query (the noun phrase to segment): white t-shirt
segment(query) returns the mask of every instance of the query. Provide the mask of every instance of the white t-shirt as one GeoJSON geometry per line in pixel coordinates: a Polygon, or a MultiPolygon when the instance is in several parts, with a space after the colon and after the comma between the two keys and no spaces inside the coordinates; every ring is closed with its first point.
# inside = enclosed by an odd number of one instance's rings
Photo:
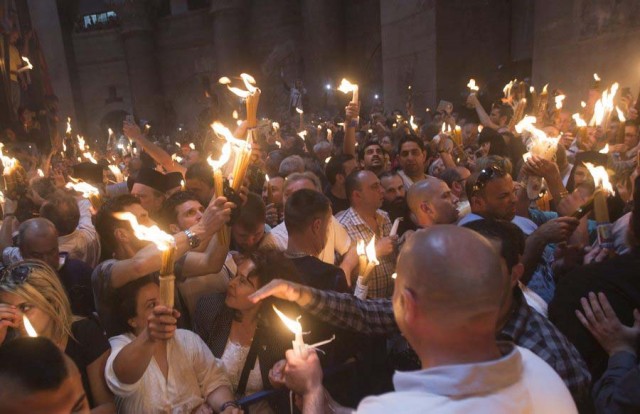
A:
{"type": "Polygon", "coordinates": [[[357,413],[378,414],[396,413],[479,414],[513,414],[517,413],[538,414],[575,414],[577,410],[570,393],[556,372],[547,364],[529,350],[509,345],[512,349],[500,359],[483,363],[446,366],[411,372],[396,372],[394,379],[395,392],[365,398],[358,407],[357,413]]]}
{"type": "MultiPolygon", "coordinates": [[[[336,264],[336,253],[340,256],[344,255],[349,249],[351,245],[351,240],[345,228],[338,221],[334,216],[331,216],[331,223],[328,227],[328,235],[326,245],[317,258],[328,264],[336,264]]],[[[277,248],[282,251],[287,250],[288,238],[288,234],[284,221],[271,230],[271,234],[276,243],[277,248]]]]}

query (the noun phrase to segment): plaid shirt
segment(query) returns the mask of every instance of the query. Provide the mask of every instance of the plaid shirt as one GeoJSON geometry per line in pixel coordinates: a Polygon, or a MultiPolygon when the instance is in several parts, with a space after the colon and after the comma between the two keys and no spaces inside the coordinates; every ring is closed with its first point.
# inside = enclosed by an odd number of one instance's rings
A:
{"type": "MultiPolygon", "coordinates": [[[[346,210],[337,214],[336,218],[345,228],[353,243],[363,240],[368,243],[375,234],[377,240],[389,236],[392,225],[387,213],[381,210],[377,210],[376,216],[377,227],[374,232],[352,207],[346,210]]],[[[389,298],[393,293],[394,283],[391,277],[395,270],[396,260],[396,253],[394,252],[388,255],[378,258],[380,265],[376,266],[369,277],[368,286],[368,296],[372,298],[389,298]]]]}
{"type": "MultiPolygon", "coordinates": [[[[550,365],[564,381],[576,401],[583,401],[588,398],[591,376],[584,361],[576,349],[552,323],[527,305],[520,290],[514,288],[514,302],[511,317],[497,336],[497,340],[507,340],[531,351],[550,365]]],[[[391,299],[360,300],[352,295],[318,290],[309,288],[313,299],[304,307],[311,314],[328,323],[368,335],[385,334],[392,334],[400,332],[394,317],[391,299]]]]}

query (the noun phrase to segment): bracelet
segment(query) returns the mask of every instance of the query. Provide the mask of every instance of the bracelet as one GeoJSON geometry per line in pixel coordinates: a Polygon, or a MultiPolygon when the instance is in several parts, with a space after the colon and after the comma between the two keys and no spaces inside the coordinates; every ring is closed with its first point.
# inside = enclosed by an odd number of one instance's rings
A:
{"type": "Polygon", "coordinates": [[[222,404],[220,408],[219,412],[223,412],[225,410],[229,407],[234,407],[239,409],[241,408],[239,404],[235,400],[231,400],[222,404]]]}

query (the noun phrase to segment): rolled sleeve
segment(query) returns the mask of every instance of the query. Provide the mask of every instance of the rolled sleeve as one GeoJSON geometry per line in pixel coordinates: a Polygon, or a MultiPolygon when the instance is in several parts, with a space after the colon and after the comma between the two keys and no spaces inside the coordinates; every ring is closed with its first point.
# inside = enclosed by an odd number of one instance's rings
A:
{"type": "Polygon", "coordinates": [[[137,392],[142,382],[142,376],[136,383],[128,384],[121,382],[117,377],[113,368],[114,362],[120,351],[127,345],[132,342],[131,338],[124,335],[118,335],[120,336],[113,337],[109,340],[111,347],[111,353],[107,361],[105,369],[105,379],[110,390],[117,396],[123,398],[129,397],[137,392]]]}

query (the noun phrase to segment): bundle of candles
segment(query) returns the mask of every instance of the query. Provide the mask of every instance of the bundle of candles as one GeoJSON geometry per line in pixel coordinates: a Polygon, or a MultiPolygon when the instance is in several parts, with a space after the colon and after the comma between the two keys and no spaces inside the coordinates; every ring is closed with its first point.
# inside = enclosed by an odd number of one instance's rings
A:
{"type": "Polygon", "coordinates": [[[228,128],[218,122],[214,122],[211,127],[217,135],[225,139],[229,145],[229,154],[233,149],[234,155],[234,163],[231,175],[231,188],[237,192],[243,184],[251,158],[251,150],[252,134],[250,133],[247,141],[245,141],[235,138],[228,128]]]}
{"type": "Polygon", "coordinates": [[[3,167],[2,177],[3,176],[5,186],[4,193],[7,197],[14,200],[18,198],[19,193],[21,194],[26,190],[28,182],[26,172],[17,159],[3,155],[2,150],[3,146],[0,143],[0,157],[3,167]]]}
{"type": "MultiPolygon", "coordinates": [[[[352,92],[352,96],[351,103],[359,103],[359,87],[357,84],[353,84],[346,79],[342,79],[340,86],[339,85],[338,90],[346,94],[347,93],[352,92]]],[[[356,126],[359,124],[359,116],[355,121],[355,125],[348,125],[345,127],[356,126]]]]}
{"type": "MultiPolygon", "coordinates": [[[[528,152],[522,155],[525,162],[534,155],[546,160],[553,161],[556,155],[557,147],[560,137],[548,137],[545,132],[535,127],[536,118],[532,116],[525,116],[515,127],[516,132],[520,134],[526,131],[530,134],[527,146],[528,152]]],[[[530,200],[537,199],[542,188],[542,177],[530,176],[527,179],[527,194],[530,200]]]]}
{"type": "Polygon", "coordinates": [[[601,127],[603,132],[607,131],[611,116],[614,110],[614,104],[613,102],[619,87],[619,83],[614,83],[610,89],[605,89],[602,93],[601,98],[597,100],[594,109],[593,117],[589,123],[589,126],[601,127]]]}
{"type": "Polygon", "coordinates": [[[377,258],[375,250],[375,234],[365,248],[365,242],[361,239],[357,244],[357,252],[359,259],[359,271],[360,273],[358,277],[354,295],[360,299],[366,299],[368,291],[368,283],[370,275],[376,266],[380,264],[377,258]]]}
{"type": "Polygon", "coordinates": [[[136,237],[141,240],[149,241],[155,244],[157,248],[161,253],[160,282],[160,304],[172,308],[174,307],[174,297],[175,281],[174,270],[176,246],[174,237],[159,229],[157,225],[149,227],[138,224],[136,216],[128,212],[114,213],[114,217],[119,220],[128,221],[132,228],[136,237]]]}
{"type": "Polygon", "coordinates": [[[604,248],[613,248],[613,242],[610,219],[608,210],[607,201],[608,196],[614,194],[613,188],[609,180],[609,176],[604,166],[595,166],[590,163],[583,163],[593,177],[596,189],[590,199],[585,204],[592,202],[596,223],[597,221],[597,234],[600,245],[604,248]]]}
{"type": "MultiPolygon", "coordinates": [[[[231,144],[227,141],[222,148],[221,154],[218,160],[213,160],[209,155],[207,161],[212,168],[213,172],[215,198],[224,196],[224,180],[222,172],[222,168],[229,160],[231,153],[231,144]]],[[[227,246],[230,241],[229,232],[228,228],[225,225],[218,234],[218,238],[220,246],[227,246]]],[[[213,125],[214,131],[216,130],[215,124],[213,125]]],[[[220,124],[217,128],[224,127],[220,124]]]]}
{"type": "Polygon", "coordinates": [[[247,127],[250,129],[257,127],[257,109],[261,93],[260,89],[256,87],[256,80],[250,75],[243,72],[240,76],[247,90],[243,90],[239,88],[230,86],[231,80],[227,77],[223,77],[219,79],[219,83],[226,85],[228,89],[236,95],[244,99],[245,99],[247,122],[247,127]]]}

